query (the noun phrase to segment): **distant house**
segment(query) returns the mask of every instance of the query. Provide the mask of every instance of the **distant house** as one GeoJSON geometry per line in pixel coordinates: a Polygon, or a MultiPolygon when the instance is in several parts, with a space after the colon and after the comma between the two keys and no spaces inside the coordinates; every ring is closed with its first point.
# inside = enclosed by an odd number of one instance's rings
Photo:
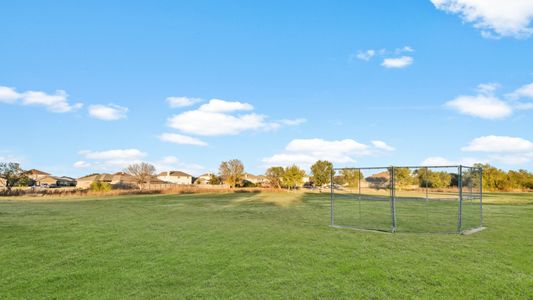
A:
{"type": "Polygon", "coordinates": [[[261,175],[254,175],[249,173],[245,173],[244,176],[243,180],[254,184],[259,185],[267,184],[268,182],[267,178],[265,176],[261,175]]]}
{"type": "Polygon", "coordinates": [[[194,184],[211,184],[210,179],[211,181],[211,177],[215,175],[214,173],[210,172],[203,174],[198,177],[194,179],[194,184]]]}
{"type": "Polygon", "coordinates": [[[369,187],[376,188],[385,188],[389,186],[390,176],[390,175],[388,171],[384,171],[384,172],[377,173],[365,178],[365,180],[367,183],[369,187]]]}
{"type": "Polygon", "coordinates": [[[165,182],[177,184],[190,185],[193,183],[193,177],[190,175],[184,172],[180,171],[166,171],[168,172],[163,172],[158,175],[157,178],[158,179],[165,182]]]}
{"type": "Polygon", "coordinates": [[[65,176],[57,178],[56,185],[60,187],[75,187],[77,184],[77,180],[74,178],[73,178],[65,176]]]}
{"type": "Polygon", "coordinates": [[[56,186],[57,184],[58,178],[53,176],[47,175],[48,176],[40,177],[36,182],[35,180],[35,185],[42,186],[44,185],[53,186],[51,185],[56,186]]]}
{"type": "Polygon", "coordinates": [[[114,174],[113,173],[112,178],[110,183],[115,187],[122,188],[128,188],[137,187],[137,181],[135,177],[131,175],[124,172],[118,172],[114,174]]]}
{"type": "Polygon", "coordinates": [[[101,174],[95,173],[97,174],[91,174],[77,179],[77,186],[81,188],[89,188],[92,183],[98,181],[102,182],[111,183],[113,179],[113,175],[109,174],[101,174]]]}

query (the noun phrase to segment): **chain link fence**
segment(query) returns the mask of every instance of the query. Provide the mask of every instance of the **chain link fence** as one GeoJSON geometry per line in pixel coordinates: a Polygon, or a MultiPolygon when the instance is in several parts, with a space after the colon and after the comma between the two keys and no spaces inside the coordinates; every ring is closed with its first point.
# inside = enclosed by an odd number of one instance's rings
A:
{"type": "Polygon", "coordinates": [[[483,228],[482,187],[482,168],[460,166],[417,166],[395,167],[335,168],[331,175],[331,225],[335,227],[394,232],[468,233],[483,228]]]}

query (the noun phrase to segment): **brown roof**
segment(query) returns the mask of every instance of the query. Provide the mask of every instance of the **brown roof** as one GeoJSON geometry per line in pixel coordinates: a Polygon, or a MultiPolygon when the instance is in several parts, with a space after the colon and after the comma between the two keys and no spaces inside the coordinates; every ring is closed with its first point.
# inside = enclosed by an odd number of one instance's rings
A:
{"type": "Polygon", "coordinates": [[[26,172],[26,174],[35,175],[49,175],[51,174],[35,169],[31,169],[26,172]]]}
{"type": "Polygon", "coordinates": [[[390,177],[390,175],[388,171],[384,171],[384,172],[377,173],[372,175],[366,178],[371,178],[376,179],[381,178],[385,179],[389,179],[390,177]]]}
{"type": "Polygon", "coordinates": [[[168,172],[162,172],[157,176],[173,176],[188,177],[192,177],[192,176],[184,172],[180,171],[170,171],[168,172]]]}
{"type": "Polygon", "coordinates": [[[103,173],[105,174],[94,174],[78,178],[78,181],[105,181],[109,182],[112,181],[113,177],[113,175],[103,173]]]}

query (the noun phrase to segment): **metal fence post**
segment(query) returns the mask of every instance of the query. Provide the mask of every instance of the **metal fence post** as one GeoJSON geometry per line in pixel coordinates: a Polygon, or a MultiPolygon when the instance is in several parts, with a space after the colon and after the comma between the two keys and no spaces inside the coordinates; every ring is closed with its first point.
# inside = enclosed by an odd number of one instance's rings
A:
{"type": "Polygon", "coordinates": [[[459,165],[458,168],[458,178],[459,198],[459,207],[458,216],[457,233],[459,233],[461,232],[462,224],[462,204],[463,200],[462,185],[462,165],[459,165]]]}
{"type": "Polygon", "coordinates": [[[483,169],[481,168],[479,168],[479,172],[480,180],[479,184],[480,184],[479,190],[480,208],[480,227],[483,227],[483,186],[482,188],[483,182],[483,169]]]}
{"type": "Polygon", "coordinates": [[[396,232],[397,227],[396,224],[396,218],[395,199],[395,170],[394,166],[391,166],[390,170],[391,174],[391,203],[392,223],[392,232],[396,232]]]}
{"type": "Polygon", "coordinates": [[[333,187],[334,169],[332,168],[330,180],[330,212],[331,226],[334,226],[334,191],[333,187]]]}

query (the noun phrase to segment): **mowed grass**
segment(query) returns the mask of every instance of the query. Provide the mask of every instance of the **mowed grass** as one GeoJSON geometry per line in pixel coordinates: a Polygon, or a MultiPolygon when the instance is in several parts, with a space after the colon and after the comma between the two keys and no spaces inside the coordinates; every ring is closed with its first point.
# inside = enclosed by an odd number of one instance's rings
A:
{"type": "Polygon", "coordinates": [[[0,201],[0,298],[81,298],[104,299],[131,298],[348,298],[432,298],[448,299],[465,298],[490,299],[513,298],[524,299],[533,298],[533,194],[512,194],[518,201],[506,200],[507,194],[494,195],[504,204],[485,204],[485,223],[488,229],[474,235],[401,233],[391,234],[329,228],[329,195],[296,193],[262,194],[236,193],[232,194],[210,194],[135,196],[88,200],[26,201],[0,201]]]}

